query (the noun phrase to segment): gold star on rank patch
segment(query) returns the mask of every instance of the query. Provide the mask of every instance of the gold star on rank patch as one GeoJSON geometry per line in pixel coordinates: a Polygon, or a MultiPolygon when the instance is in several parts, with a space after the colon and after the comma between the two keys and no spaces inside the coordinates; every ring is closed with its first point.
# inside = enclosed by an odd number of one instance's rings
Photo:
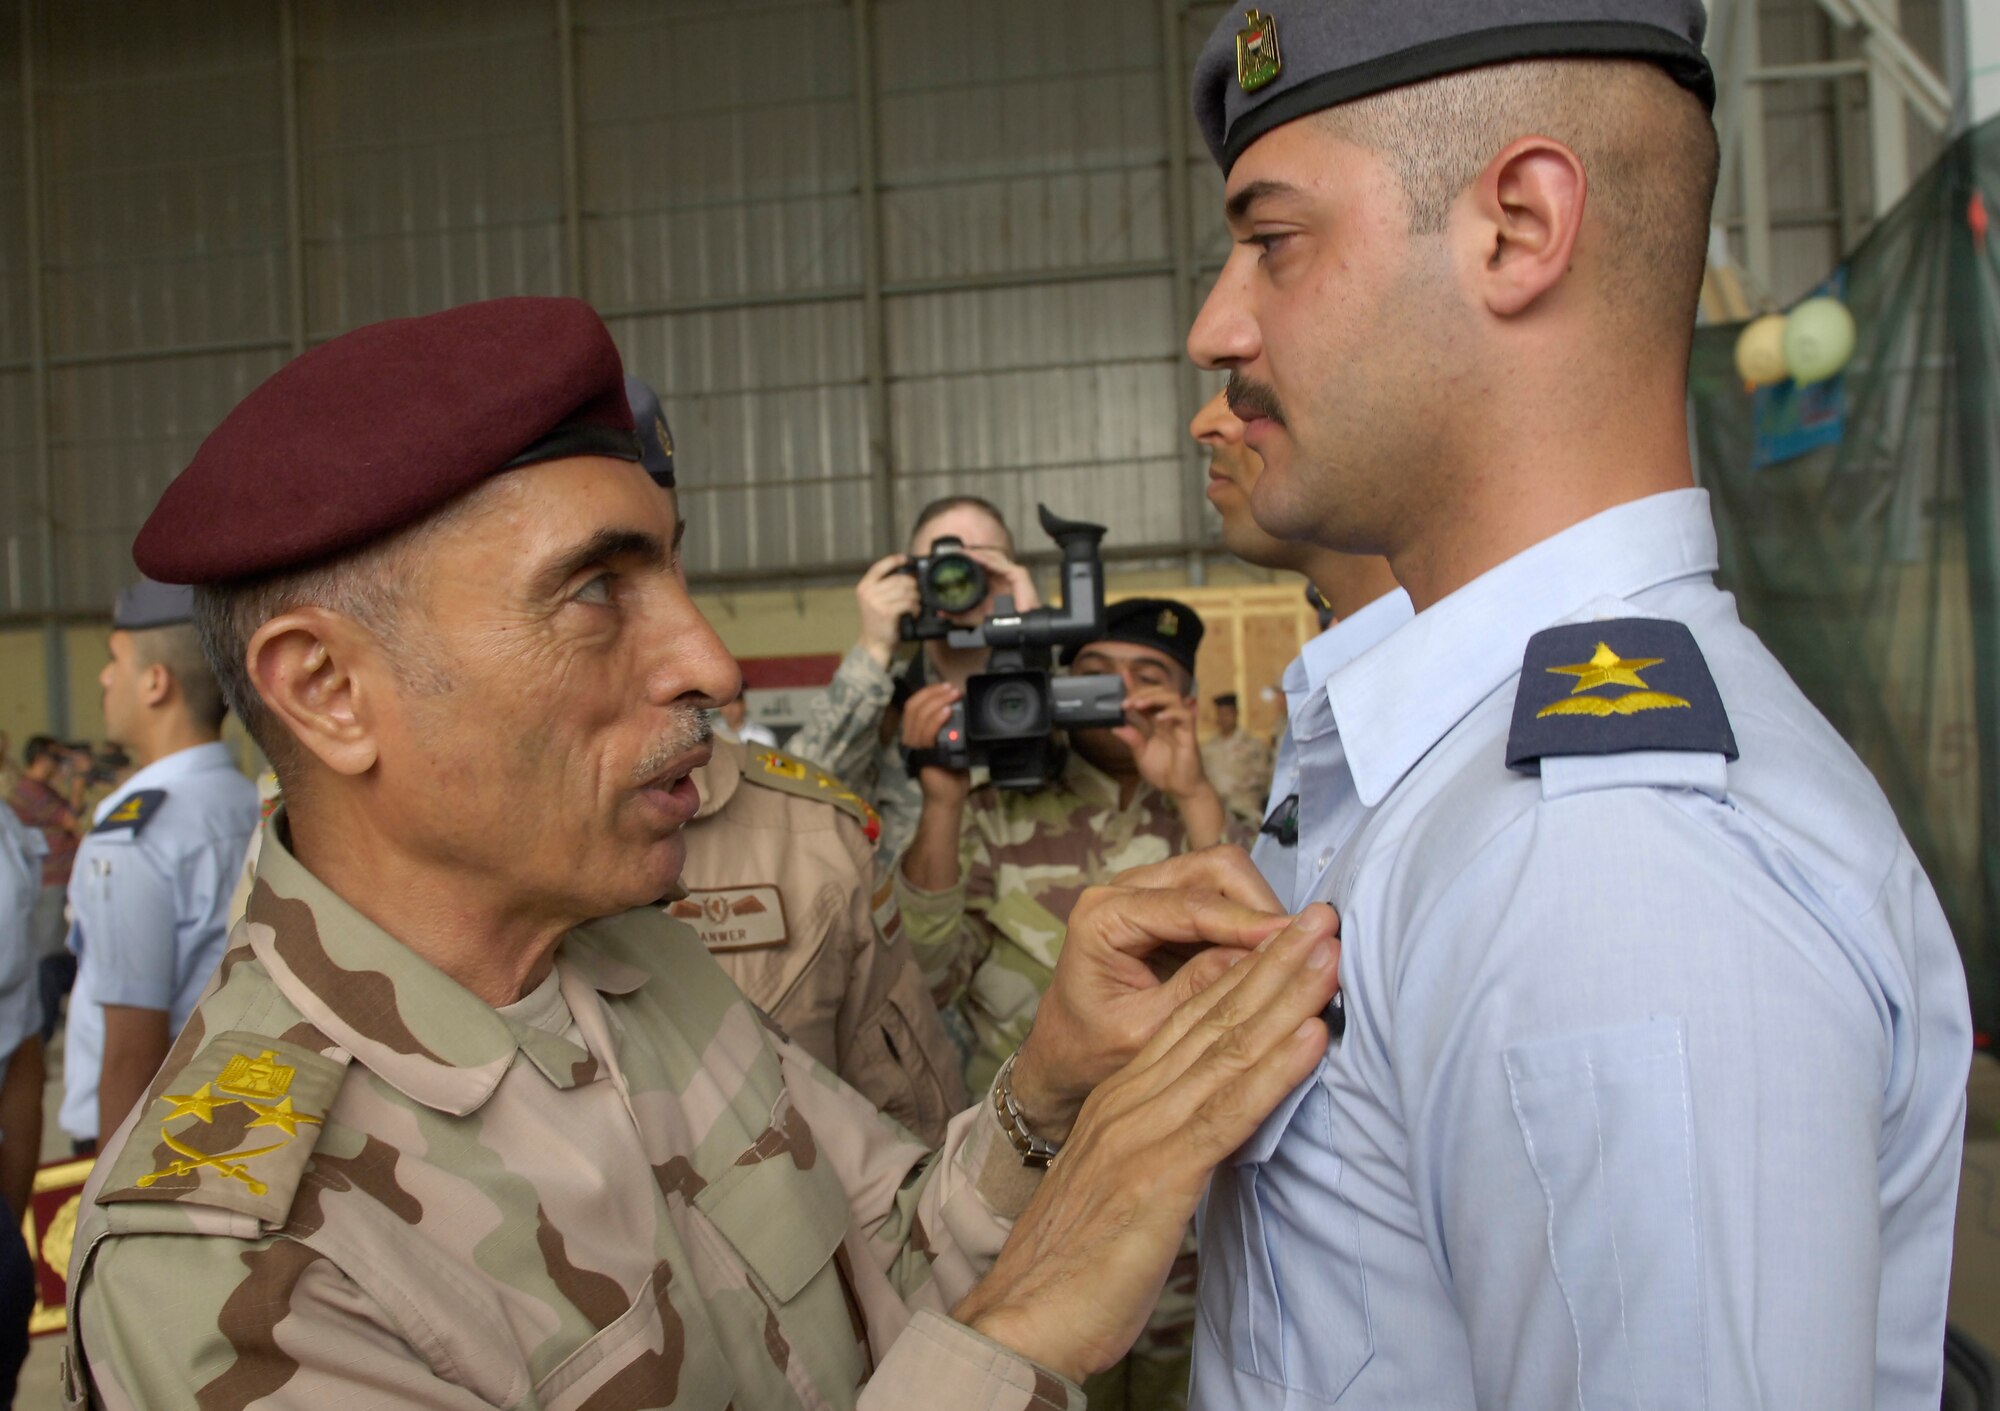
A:
{"type": "Polygon", "coordinates": [[[317,1124],[323,1121],[319,1116],[295,1110],[291,1097],[286,1097],[275,1105],[259,1109],[256,1116],[248,1122],[247,1128],[272,1127],[278,1128],[290,1136],[296,1136],[299,1123],[317,1124]]]}
{"type": "Polygon", "coordinates": [[[1627,715],[1654,709],[1689,708],[1688,700],[1649,688],[1638,672],[1663,663],[1664,658],[1623,658],[1606,643],[1600,640],[1589,662],[1545,668],[1548,673],[1576,677],[1570,696],[1559,700],[1537,711],[1537,718],[1566,714],[1602,716],[1627,715]],[[1619,698],[1583,694],[1609,685],[1637,688],[1619,698]]]}
{"type": "Polygon", "coordinates": [[[160,1100],[171,1105],[172,1109],[162,1121],[169,1122],[185,1116],[193,1116],[205,1123],[212,1122],[214,1109],[218,1106],[230,1106],[234,1099],[214,1097],[209,1083],[204,1083],[192,1094],[163,1094],[160,1100]]]}

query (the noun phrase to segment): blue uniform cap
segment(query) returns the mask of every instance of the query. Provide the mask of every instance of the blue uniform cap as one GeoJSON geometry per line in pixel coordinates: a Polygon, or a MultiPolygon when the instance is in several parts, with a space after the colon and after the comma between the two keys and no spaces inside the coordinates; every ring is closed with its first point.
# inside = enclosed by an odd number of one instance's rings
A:
{"type": "Polygon", "coordinates": [[[640,443],[641,463],[654,480],[664,488],[673,488],[675,484],[672,436],[658,396],[647,382],[628,374],[624,378],[627,397],[640,443]]]}
{"type": "Polygon", "coordinates": [[[179,625],[192,621],[193,595],[191,587],[164,583],[143,577],[117,595],[113,613],[113,628],[131,631],[179,625]]]}
{"type": "Polygon", "coordinates": [[[1267,0],[1260,8],[1233,9],[1221,20],[1197,59],[1193,85],[1194,118],[1225,176],[1250,143],[1279,126],[1315,111],[1452,72],[1527,59],[1567,57],[1628,58],[1653,61],[1713,110],[1715,81],[1701,47],[1707,20],[1700,0],[1409,0],[1267,0]]]}

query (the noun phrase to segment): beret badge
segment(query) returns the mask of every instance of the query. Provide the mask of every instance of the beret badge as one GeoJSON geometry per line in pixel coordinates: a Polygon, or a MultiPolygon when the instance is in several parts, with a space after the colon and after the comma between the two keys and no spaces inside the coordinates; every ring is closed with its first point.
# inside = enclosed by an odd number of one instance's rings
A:
{"type": "Polygon", "coordinates": [[[1179,634],[1179,622],[1178,615],[1171,609],[1165,609],[1159,613],[1156,625],[1156,630],[1159,635],[1166,637],[1173,637],[1179,634]]]}
{"type": "Polygon", "coordinates": [[[1254,8],[1246,11],[1245,27],[1235,35],[1238,84],[1245,93],[1253,92],[1267,85],[1279,76],[1282,66],[1275,19],[1254,8]]]}

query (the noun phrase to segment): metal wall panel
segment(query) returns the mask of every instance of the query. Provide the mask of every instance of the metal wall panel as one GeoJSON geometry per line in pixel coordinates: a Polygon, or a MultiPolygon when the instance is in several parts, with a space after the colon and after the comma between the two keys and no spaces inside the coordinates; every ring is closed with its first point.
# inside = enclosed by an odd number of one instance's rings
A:
{"type": "Polygon", "coordinates": [[[562,292],[560,79],[553,9],[545,0],[433,0],[421,5],[386,6],[303,0],[299,5],[299,71],[307,307],[315,340],[359,324],[501,295],[562,292]]]}
{"type": "MultiPolygon", "coordinates": [[[[94,611],[130,570],[125,543],[162,485],[232,402],[296,348],[359,323],[501,294],[579,291],[605,311],[631,367],[661,388],[676,428],[695,576],[717,580],[842,573],[874,557],[925,499],[959,489],[988,494],[1024,525],[1036,500],[1112,523],[1114,547],[1175,550],[1213,542],[1184,422],[1216,379],[1182,363],[1183,327],[1228,250],[1219,174],[1181,115],[1192,60],[1225,6],[1138,0],[737,0],[437,0],[397,7],[324,0],[0,0],[0,209],[40,213],[49,442],[60,532],[61,610],[94,611]],[[24,189],[21,7],[34,35],[37,190],[24,189]]],[[[1769,113],[1777,286],[1787,298],[1823,276],[1871,208],[1863,84],[1853,79],[1772,89],[1769,113]]],[[[41,612],[41,503],[25,219],[0,221],[0,616],[41,612]]],[[[1811,0],[1763,0],[1766,64],[1852,56],[1811,0]]],[[[1902,0],[1917,45],[1935,44],[1940,0],[1902,0]]]]}
{"type": "Polygon", "coordinates": [[[44,220],[42,274],[49,355],[48,428],[63,608],[103,610],[132,575],[130,540],[160,492],[228,407],[279,363],[287,312],[276,12],[258,0],[229,0],[186,9],[132,0],[105,0],[88,7],[50,5],[38,11],[37,93],[44,220]]]}
{"type": "MultiPolygon", "coordinates": [[[[25,221],[0,218],[0,614],[25,614],[46,607],[43,585],[42,499],[34,441],[27,300],[29,280],[25,221]]],[[[19,16],[12,6],[0,6],[0,212],[20,214],[26,210],[23,182],[24,128],[20,82],[19,16]]]]}

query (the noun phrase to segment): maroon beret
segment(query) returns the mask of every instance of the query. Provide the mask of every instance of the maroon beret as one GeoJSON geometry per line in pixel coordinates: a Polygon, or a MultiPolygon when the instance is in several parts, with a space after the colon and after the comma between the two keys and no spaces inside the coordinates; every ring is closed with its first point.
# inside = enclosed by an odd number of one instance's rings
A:
{"type": "Polygon", "coordinates": [[[245,398],[206,439],[187,468],[168,486],[134,542],[133,558],[144,573],[163,582],[207,584],[299,567],[354,548],[421,519],[459,494],[502,470],[576,454],[640,458],[618,352],[602,320],[587,303],[570,298],[512,297],[358,328],[294,359],[245,398]]]}

